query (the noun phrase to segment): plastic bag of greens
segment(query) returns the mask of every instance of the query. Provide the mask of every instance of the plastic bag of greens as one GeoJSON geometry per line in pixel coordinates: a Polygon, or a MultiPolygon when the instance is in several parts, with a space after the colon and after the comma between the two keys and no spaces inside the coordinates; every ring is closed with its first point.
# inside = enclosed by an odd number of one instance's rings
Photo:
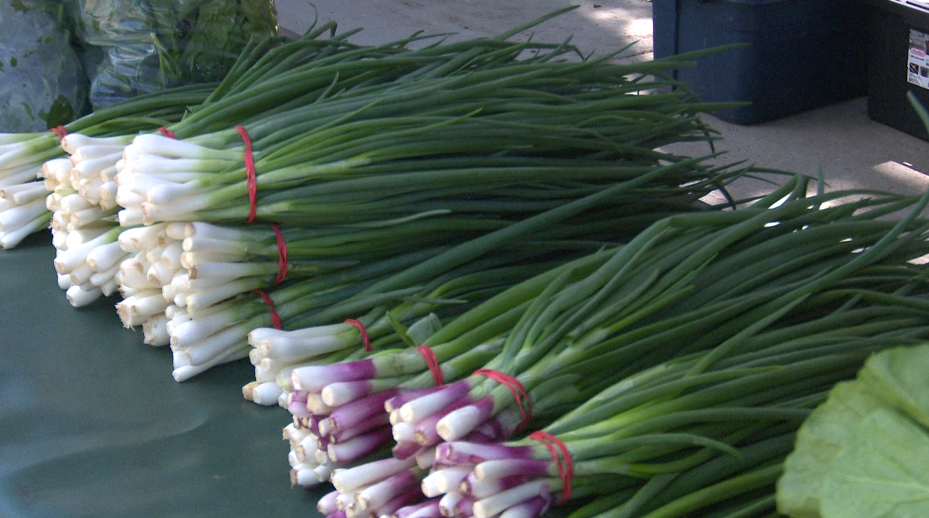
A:
{"type": "Polygon", "coordinates": [[[277,14],[273,0],[73,0],[78,37],[84,45],[102,49],[102,56],[91,75],[91,103],[96,109],[143,93],[147,93],[174,86],[218,81],[222,78],[250,37],[257,35],[278,35],[277,14]]]}
{"type": "Polygon", "coordinates": [[[62,20],[61,3],[56,1],[18,0],[14,1],[0,1],[0,133],[41,131],[69,122],[83,111],[87,96],[87,79],[80,61],[70,43],[70,33],[58,22],[62,20]]]}

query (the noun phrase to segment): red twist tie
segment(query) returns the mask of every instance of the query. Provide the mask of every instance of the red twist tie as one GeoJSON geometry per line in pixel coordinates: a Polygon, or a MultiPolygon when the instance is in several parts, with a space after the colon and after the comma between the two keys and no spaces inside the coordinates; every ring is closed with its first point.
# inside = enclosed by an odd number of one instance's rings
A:
{"type": "Polygon", "coordinates": [[[281,330],[282,328],[282,324],[281,319],[279,315],[276,311],[274,304],[272,300],[268,294],[262,290],[258,289],[253,291],[260,296],[269,307],[271,315],[273,327],[276,329],[281,330]]]}
{"type": "Polygon", "coordinates": [[[278,226],[272,223],[270,225],[274,231],[276,236],[279,256],[279,270],[275,281],[275,285],[279,284],[285,280],[288,269],[287,250],[287,246],[283,236],[278,226]]]}
{"type": "Polygon", "coordinates": [[[439,364],[437,357],[433,350],[427,346],[421,345],[416,347],[417,349],[423,357],[433,377],[436,388],[444,384],[444,375],[439,364]]]}
{"type": "Polygon", "coordinates": [[[158,130],[161,133],[166,137],[172,139],[177,139],[176,135],[170,130],[164,127],[159,127],[158,130]]]}
{"type": "Polygon", "coordinates": [[[364,326],[360,321],[353,319],[346,319],[344,322],[352,325],[356,327],[360,332],[363,343],[366,351],[368,352],[372,352],[372,348],[368,337],[367,332],[364,326]]]}
{"type": "Polygon", "coordinates": [[[49,131],[50,131],[54,133],[61,139],[63,139],[68,133],[64,126],[60,125],[55,127],[49,129],[49,131]]]}
{"type": "Polygon", "coordinates": [[[252,223],[255,219],[257,208],[257,180],[253,154],[252,143],[244,127],[240,125],[235,127],[244,141],[246,150],[243,154],[245,163],[247,186],[250,208],[249,215],[247,219],[247,223],[252,223]]]}
{"type": "Polygon", "coordinates": [[[522,417],[522,421],[516,431],[521,430],[532,417],[532,405],[528,395],[524,388],[518,380],[502,372],[491,369],[478,369],[471,374],[474,375],[482,375],[503,385],[510,390],[517,404],[522,417]]]}
{"type": "Polygon", "coordinates": [[[573,470],[573,462],[566,446],[562,441],[550,433],[541,430],[532,433],[528,437],[541,442],[545,445],[555,460],[560,477],[563,483],[562,496],[559,503],[561,505],[568,501],[570,497],[571,487],[574,471],[573,470]],[[560,450],[560,457],[556,447],[560,450]]]}

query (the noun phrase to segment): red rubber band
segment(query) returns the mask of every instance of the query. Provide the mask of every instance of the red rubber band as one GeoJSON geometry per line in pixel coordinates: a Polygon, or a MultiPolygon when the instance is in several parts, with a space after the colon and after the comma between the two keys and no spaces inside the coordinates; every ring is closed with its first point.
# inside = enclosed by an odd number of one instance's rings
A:
{"type": "Polygon", "coordinates": [[[474,375],[483,375],[507,387],[512,393],[522,417],[522,421],[516,430],[517,432],[523,428],[532,417],[532,405],[528,395],[524,388],[518,380],[502,372],[491,369],[478,369],[471,374],[474,375]]]}
{"type": "Polygon", "coordinates": [[[249,215],[247,219],[247,223],[252,223],[255,219],[257,208],[257,203],[256,199],[257,193],[257,179],[254,161],[252,145],[251,141],[244,127],[240,125],[235,127],[244,141],[246,150],[243,154],[245,163],[247,186],[250,208],[249,215]]]}
{"type": "Polygon", "coordinates": [[[344,322],[352,325],[359,329],[364,346],[367,352],[372,352],[372,348],[368,337],[367,332],[364,326],[360,321],[353,319],[346,319],[344,322]]]}
{"type": "Polygon", "coordinates": [[[56,134],[60,139],[65,137],[68,133],[66,129],[61,125],[54,127],[49,130],[50,131],[56,134]]]}
{"type": "Polygon", "coordinates": [[[559,505],[563,504],[569,500],[571,491],[571,485],[574,473],[572,460],[567,447],[562,441],[550,433],[541,430],[532,433],[528,437],[539,441],[547,447],[555,461],[561,479],[563,483],[562,496],[560,500],[559,505]],[[560,451],[561,455],[559,456],[556,446],[560,451]]]}
{"type": "Polygon", "coordinates": [[[423,357],[433,377],[435,385],[438,387],[444,385],[444,376],[436,356],[433,350],[427,346],[421,345],[416,347],[417,349],[423,357]]]}
{"type": "Polygon", "coordinates": [[[272,223],[270,225],[274,231],[277,239],[277,245],[279,256],[279,270],[275,281],[275,285],[284,281],[286,277],[288,268],[287,251],[287,246],[283,236],[278,226],[272,223]]]}
{"type": "Polygon", "coordinates": [[[282,324],[281,319],[279,315],[276,311],[274,304],[272,300],[268,294],[262,290],[257,289],[253,292],[261,296],[265,303],[269,306],[272,320],[273,328],[280,330],[282,329],[282,324]]]}
{"type": "Polygon", "coordinates": [[[158,130],[161,133],[166,137],[172,139],[177,139],[176,135],[170,130],[164,127],[159,127],[158,130]]]}

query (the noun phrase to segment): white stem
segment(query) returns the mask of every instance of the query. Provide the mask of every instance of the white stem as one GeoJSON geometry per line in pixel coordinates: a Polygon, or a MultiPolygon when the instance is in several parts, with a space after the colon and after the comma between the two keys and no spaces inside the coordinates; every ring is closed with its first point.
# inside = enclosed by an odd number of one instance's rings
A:
{"type": "Polygon", "coordinates": [[[436,453],[437,447],[433,446],[417,453],[415,456],[417,464],[421,469],[426,470],[430,469],[433,465],[436,457],[436,453]]]}
{"type": "Polygon", "coordinates": [[[291,484],[307,488],[312,488],[324,482],[325,481],[320,479],[315,470],[315,466],[302,465],[291,470],[291,484]]]}
{"type": "Polygon", "coordinates": [[[136,290],[149,289],[154,288],[148,280],[145,265],[136,257],[130,257],[120,262],[120,280],[122,285],[136,290]]]}
{"type": "Polygon", "coordinates": [[[352,345],[353,339],[339,336],[317,337],[306,339],[293,338],[289,335],[273,340],[263,340],[256,345],[266,357],[287,361],[299,361],[327,353],[341,350],[352,345]]]}
{"type": "Polygon", "coordinates": [[[119,242],[126,252],[137,252],[150,249],[158,246],[160,239],[160,235],[164,230],[164,225],[153,225],[155,226],[128,228],[119,234],[119,242]]]}
{"type": "Polygon", "coordinates": [[[105,157],[116,156],[117,160],[121,158],[125,144],[118,145],[97,143],[90,143],[76,148],[73,152],[69,153],[70,160],[74,163],[105,157]]]}
{"type": "Polygon", "coordinates": [[[96,271],[90,276],[89,281],[90,284],[101,288],[112,283],[113,285],[112,290],[108,289],[104,290],[106,295],[108,290],[111,293],[116,290],[115,277],[118,272],[118,265],[115,264],[108,269],[101,271],[96,271]]]}
{"type": "Polygon", "coordinates": [[[437,422],[436,426],[436,430],[439,436],[446,441],[455,441],[463,437],[481,424],[482,411],[473,405],[468,405],[452,411],[437,422]]]}
{"type": "Polygon", "coordinates": [[[174,369],[172,373],[173,378],[178,382],[183,382],[217,365],[241,359],[247,356],[247,349],[230,349],[222,355],[215,357],[208,362],[198,365],[183,365],[174,369]]]}
{"type": "Polygon", "coordinates": [[[100,271],[109,270],[129,256],[121,247],[118,241],[108,243],[96,247],[87,254],[86,262],[93,271],[100,271]]]}
{"type": "MultiPolygon", "coordinates": [[[[141,225],[143,224],[143,216],[140,208],[124,208],[118,212],[118,219],[119,225],[126,228],[141,225]]],[[[117,200],[119,204],[125,206],[117,200]]]]}
{"type": "Polygon", "coordinates": [[[197,184],[190,182],[188,183],[163,183],[153,186],[146,191],[146,199],[149,203],[156,204],[168,204],[177,199],[196,194],[202,191],[201,187],[197,184]]]}
{"type": "Polygon", "coordinates": [[[415,459],[411,458],[402,460],[393,458],[386,458],[362,464],[351,468],[343,468],[333,471],[332,482],[334,487],[341,492],[353,491],[384,479],[399,472],[415,466],[415,459]]]}
{"type": "Polygon", "coordinates": [[[167,330],[168,317],[163,313],[150,317],[143,325],[143,343],[153,346],[165,346],[169,344],[170,336],[167,330]]]}
{"type": "Polygon", "coordinates": [[[41,167],[37,175],[38,178],[55,179],[59,183],[61,178],[70,178],[70,172],[73,167],[70,159],[66,158],[58,158],[47,160],[41,167]]]}
{"type": "Polygon", "coordinates": [[[48,213],[44,201],[40,198],[30,203],[24,205],[20,205],[11,209],[0,211],[0,228],[5,232],[11,232],[25,225],[27,225],[35,219],[48,213]]]}
{"type": "Polygon", "coordinates": [[[207,238],[228,241],[237,241],[241,240],[244,233],[233,227],[227,227],[201,222],[191,222],[186,225],[185,232],[185,237],[207,238]]]}
{"type": "Polygon", "coordinates": [[[209,362],[216,357],[221,356],[230,350],[243,350],[243,357],[247,356],[248,348],[242,348],[245,343],[244,337],[246,332],[242,323],[227,328],[211,335],[194,345],[184,349],[185,354],[192,365],[197,365],[209,362]]]}
{"type": "Polygon", "coordinates": [[[103,170],[114,166],[121,156],[121,152],[101,157],[82,160],[76,163],[72,160],[73,167],[70,173],[71,182],[73,187],[77,188],[76,184],[79,179],[87,179],[93,177],[98,177],[103,170]]]}
{"type": "Polygon", "coordinates": [[[125,136],[103,137],[94,137],[88,136],[78,133],[70,133],[60,140],[60,145],[65,152],[71,154],[78,152],[79,149],[86,146],[117,146],[122,147],[128,145],[131,137],[125,136]]]}
{"type": "Polygon", "coordinates": [[[176,271],[181,269],[180,258],[182,251],[181,242],[177,241],[173,241],[164,248],[161,259],[161,261],[169,268],[176,271]]]}
{"type": "Polygon", "coordinates": [[[7,249],[13,248],[29,235],[40,230],[46,226],[47,222],[45,216],[41,216],[19,227],[18,229],[11,231],[4,230],[0,232],[0,248],[7,249]]]}
{"type": "Polygon", "coordinates": [[[107,217],[112,215],[109,211],[97,206],[92,206],[92,207],[78,211],[70,215],[69,222],[77,227],[83,227],[95,222],[100,221],[107,217]]]}
{"type": "Polygon", "coordinates": [[[283,391],[275,382],[266,382],[252,388],[252,401],[260,405],[269,406],[276,405],[278,402],[278,398],[283,391]]]}
{"type": "Polygon", "coordinates": [[[0,198],[12,200],[15,204],[22,205],[38,199],[45,198],[49,193],[44,187],[43,183],[38,181],[34,181],[13,186],[10,186],[0,189],[0,198]]]}
{"type": "Polygon", "coordinates": [[[181,242],[186,238],[186,231],[187,223],[179,222],[169,222],[165,224],[165,233],[167,237],[171,239],[176,241],[181,242]]]}
{"type": "Polygon", "coordinates": [[[99,189],[99,198],[101,207],[102,207],[108,210],[113,210],[118,209],[119,206],[116,200],[116,196],[117,188],[114,182],[110,181],[101,182],[99,189]]]}
{"type": "Polygon", "coordinates": [[[61,196],[58,205],[65,214],[72,214],[80,210],[87,209],[94,205],[78,193],[74,193],[62,196],[61,196]]]}
{"type": "Polygon", "coordinates": [[[447,492],[457,491],[459,485],[471,471],[471,466],[452,466],[441,469],[435,470],[423,478],[421,485],[423,493],[428,497],[434,497],[447,492]]]}
{"type": "Polygon", "coordinates": [[[397,443],[408,442],[415,442],[415,429],[413,425],[403,422],[392,425],[392,436],[397,443]]]}
{"type": "Polygon", "coordinates": [[[147,272],[146,272],[149,282],[155,287],[160,289],[163,286],[170,283],[178,271],[176,268],[172,268],[168,265],[160,261],[152,263],[147,272]]]}
{"type": "Polygon", "coordinates": [[[187,252],[208,252],[219,253],[231,256],[245,256],[242,252],[245,241],[239,240],[232,240],[218,239],[200,236],[186,237],[183,240],[183,249],[187,252]]]}
{"type": "Polygon", "coordinates": [[[72,306],[76,308],[85,306],[95,301],[102,296],[102,292],[99,288],[89,291],[85,291],[78,285],[73,285],[66,290],[66,298],[72,306]]]}
{"type": "Polygon", "coordinates": [[[399,417],[405,422],[414,425],[427,418],[446,408],[462,397],[467,391],[466,385],[458,384],[453,387],[444,387],[443,390],[439,390],[413,399],[403,404],[399,409],[399,417]]]}
{"type": "Polygon", "coordinates": [[[542,480],[533,480],[498,493],[492,496],[476,501],[473,506],[474,518],[489,518],[501,513],[511,506],[516,505],[531,498],[542,495],[545,490],[546,481],[542,480]]]}
{"type": "Polygon", "coordinates": [[[126,148],[133,148],[141,154],[147,154],[170,158],[183,158],[202,159],[206,158],[229,159],[241,155],[241,151],[235,152],[220,150],[215,150],[186,141],[169,138],[155,133],[138,135],[134,138],[131,145],[126,148]]]}
{"type": "Polygon", "coordinates": [[[138,296],[134,295],[120,302],[116,305],[117,313],[125,327],[130,328],[139,325],[143,325],[150,317],[163,313],[168,304],[161,296],[160,293],[155,292],[151,294],[138,296]]]}
{"type": "Polygon", "coordinates": [[[307,408],[313,415],[327,415],[332,412],[333,408],[325,403],[317,393],[310,393],[307,398],[307,408]]]}
{"type": "Polygon", "coordinates": [[[336,382],[328,385],[322,389],[321,396],[326,404],[333,406],[339,406],[363,397],[368,394],[369,390],[365,387],[358,386],[361,385],[368,385],[365,383],[336,382]]]}
{"type": "Polygon", "coordinates": [[[104,182],[99,178],[93,178],[78,181],[78,191],[81,196],[90,202],[101,207],[101,209],[108,210],[114,207],[106,208],[100,203],[101,199],[100,189],[104,182]]]}
{"type": "Polygon", "coordinates": [[[185,297],[186,306],[190,312],[194,313],[219,303],[241,293],[246,290],[241,282],[234,280],[223,285],[204,291],[190,294],[185,297]]]}
{"type": "Polygon", "coordinates": [[[449,516],[447,517],[455,516],[455,509],[459,502],[460,502],[464,499],[464,495],[456,491],[454,492],[449,492],[443,495],[439,502],[440,513],[444,516],[449,516]]]}
{"type": "Polygon", "coordinates": [[[82,285],[88,282],[90,278],[94,273],[86,263],[83,263],[78,266],[69,272],[72,284],[77,285],[82,285]]]}

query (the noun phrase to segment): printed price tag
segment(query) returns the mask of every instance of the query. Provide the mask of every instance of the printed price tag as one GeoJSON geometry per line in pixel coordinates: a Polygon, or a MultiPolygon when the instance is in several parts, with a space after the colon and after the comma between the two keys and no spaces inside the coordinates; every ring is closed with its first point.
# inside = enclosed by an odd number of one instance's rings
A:
{"type": "Polygon", "coordinates": [[[929,35],[916,30],[910,29],[909,45],[908,68],[907,74],[909,83],[917,85],[923,88],[929,89],[929,35]]]}

